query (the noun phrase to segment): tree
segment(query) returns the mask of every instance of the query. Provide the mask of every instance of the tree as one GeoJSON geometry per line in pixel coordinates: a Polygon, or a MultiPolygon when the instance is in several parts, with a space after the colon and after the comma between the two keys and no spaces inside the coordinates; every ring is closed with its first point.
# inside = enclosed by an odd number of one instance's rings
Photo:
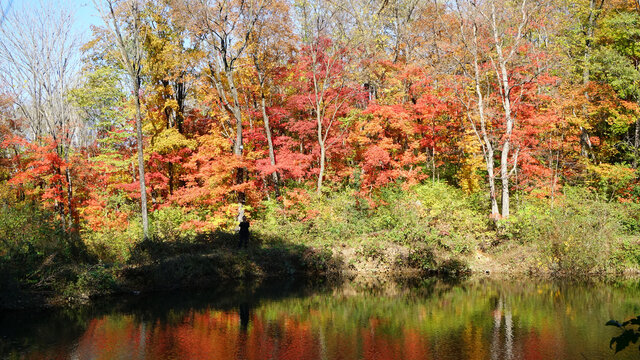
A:
{"type": "Polygon", "coordinates": [[[248,50],[257,80],[257,90],[260,100],[260,108],[267,142],[269,162],[271,166],[269,170],[276,190],[276,195],[279,195],[279,188],[280,175],[277,169],[272,127],[266,99],[272,98],[276,89],[276,82],[287,58],[288,53],[293,48],[291,30],[289,22],[289,9],[285,2],[274,1],[261,14],[251,35],[251,45],[248,50]]]}
{"type": "Polygon", "coordinates": [[[143,52],[140,35],[142,25],[140,19],[141,13],[139,0],[105,0],[105,7],[95,4],[101,11],[104,20],[108,27],[109,31],[113,33],[116,41],[119,53],[119,60],[127,73],[134,96],[136,113],[136,126],[138,161],[138,166],[140,189],[141,212],[144,236],[146,240],[149,235],[149,230],[147,206],[147,198],[145,174],[142,126],[141,97],[142,71],[143,52]]]}
{"type": "Polygon", "coordinates": [[[541,55],[533,43],[529,33],[534,31],[532,16],[543,8],[544,3],[524,0],[498,8],[494,0],[479,2],[457,1],[456,9],[459,27],[458,33],[466,59],[460,58],[464,73],[473,80],[475,93],[474,104],[465,102],[470,123],[482,145],[488,175],[491,206],[491,216],[495,219],[508,217],[510,213],[510,178],[516,170],[519,150],[512,147],[514,128],[516,124],[514,105],[522,99],[524,85],[534,81],[545,68],[540,62],[541,55]],[[496,146],[500,147],[501,214],[498,208],[495,185],[494,156],[496,146]],[[494,109],[488,108],[496,105],[500,106],[500,127],[496,138],[492,139],[489,128],[493,122],[490,118],[497,115],[494,109]],[[470,112],[472,105],[476,107],[476,116],[470,112]],[[468,71],[465,63],[470,63],[472,70],[468,71]],[[479,125],[473,117],[479,117],[479,125]]]}
{"type": "MultiPolygon", "coordinates": [[[[236,129],[233,138],[233,152],[239,159],[237,163],[242,163],[244,145],[243,140],[243,110],[236,80],[237,65],[248,47],[257,22],[266,7],[266,2],[262,0],[251,0],[213,1],[199,0],[197,1],[176,1],[176,8],[189,15],[182,19],[194,35],[201,39],[206,51],[206,62],[207,70],[205,74],[214,86],[216,90],[220,106],[227,112],[230,127],[232,118],[236,129]]],[[[244,217],[245,193],[238,190],[237,195],[238,210],[236,222],[240,223],[244,217]]],[[[246,169],[240,167],[235,169],[236,175],[236,185],[240,185],[245,182],[245,175],[246,169]]]]}
{"type": "MultiPolygon", "coordinates": [[[[637,49],[637,44],[640,40],[640,11],[631,11],[623,8],[604,18],[602,22],[600,31],[595,42],[598,47],[591,56],[591,62],[588,66],[591,79],[602,83],[609,84],[621,100],[632,101],[640,105],[640,49],[637,49]]],[[[633,167],[637,168],[640,155],[640,116],[635,121],[633,132],[628,141],[633,154],[631,162],[633,167]]]]}
{"type": "Polygon", "coordinates": [[[20,135],[35,143],[42,142],[45,148],[55,152],[55,156],[49,157],[56,171],[65,178],[66,203],[60,203],[56,205],[65,229],[67,215],[71,216],[73,209],[73,181],[70,167],[62,164],[68,163],[73,141],[78,142],[78,130],[82,125],[77,112],[68,99],[69,91],[73,89],[77,80],[79,53],[79,40],[71,31],[73,24],[73,16],[69,11],[62,8],[47,8],[33,9],[26,6],[19,9],[13,9],[7,16],[0,31],[0,75],[15,105],[15,113],[24,118],[29,129],[20,135]],[[61,157],[64,161],[52,161],[61,157]]]}
{"type": "Polygon", "coordinates": [[[145,8],[142,29],[144,56],[143,74],[148,84],[145,96],[147,121],[142,128],[149,136],[149,145],[147,149],[150,153],[149,172],[152,204],[156,205],[163,198],[167,198],[173,194],[175,188],[182,184],[180,177],[184,172],[181,166],[191,152],[194,142],[188,139],[188,130],[185,126],[185,119],[191,109],[187,109],[187,99],[193,92],[196,73],[195,69],[202,55],[187,39],[188,31],[183,25],[172,18],[172,10],[166,1],[147,1],[145,8]]]}
{"type": "Polygon", "coordinates": [[[346,41],[335,41],[331,39],[332,31],[341,34],[335,28],[341,10],[332,3],[320,1],[304,1],[299,3],[297,9],[300,17],[302,36],[304,45],[296,69],[307,104],[311,106],[310,113],[314,118],[316,127],[316,139],[319,149],[318,159],[319,165],[316,188],[316,192],[320,195],[325,174],[327,158],[327,152],[339,137],[332,133],[337,125],[338,118],[346,113],[347,109],[360,93],[348,75],[348,67],[352,65],[350,57],[352,49],[348,48],[346,41]]]}

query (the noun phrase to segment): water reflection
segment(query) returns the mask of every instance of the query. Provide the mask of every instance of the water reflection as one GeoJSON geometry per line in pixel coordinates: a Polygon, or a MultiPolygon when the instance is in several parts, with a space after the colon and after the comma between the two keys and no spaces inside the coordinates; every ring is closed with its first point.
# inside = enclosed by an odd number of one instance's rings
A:
{"type": "MultiPolygon", "coordinates": [[[[640,312],[640,288],[637,282],[594,286],[548,283],[521,283],[474,280],[459,284],[449,284],[430,279],[416,286],[393,286],[364,290],[352,285],[320,289],[294,284],[274,284],[270,287],[222,288],[215,292],[159,294],[114,300],[88,308],[51,313],[29,314],[3,314],[0,323],[0,357],[15,359],[352,359],[607,359],[614,355],[608,343],[615,330],[601,325],[611,318],[625,318],[640,312]]],[[[617,354],[616,359],[637,359],[637,350],[617,354]]]]}

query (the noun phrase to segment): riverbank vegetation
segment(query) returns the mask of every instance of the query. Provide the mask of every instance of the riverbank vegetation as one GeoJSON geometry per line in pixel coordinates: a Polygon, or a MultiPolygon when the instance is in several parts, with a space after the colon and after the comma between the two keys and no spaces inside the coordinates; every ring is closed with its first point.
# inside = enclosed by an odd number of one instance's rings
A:
{"type": "Polygon", "coordinates": [[[636,48],[640,11],[635,1],[540,0],[503,3],[492,0],[448,2],[417,0],[354,2],[348,9],[338,1],[262,1],[104,0],[94,4],[102,19],[83,40],[72,32],[73,15],[62,7],[34,8],[7,5],[0,38],[0,267],[4,292],[53,293],[70,298],[257,276],[418,273],[461,274],[472,272],[524,273],[563,276],[614,274],[637,271],[640,266],[640,183],[637,169],[640,156],[640,56],[636,48]],[[252,236],[249,248],[238,248],[235,232],[241,220],[248,219],[252,236]]]}

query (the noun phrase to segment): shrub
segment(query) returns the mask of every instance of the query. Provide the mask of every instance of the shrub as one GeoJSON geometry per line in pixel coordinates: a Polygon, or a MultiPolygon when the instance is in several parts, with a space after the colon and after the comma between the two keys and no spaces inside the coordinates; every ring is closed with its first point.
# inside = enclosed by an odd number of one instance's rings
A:
{"type": "Polygon", "coordinates": [[[622,265],[619,261],[615,261],[614,250],[620,247],[625,230],[624,219],[624,205],[601,200],[595,195],[584,189],[572,188],[565,188],[565,196],[552,208],[546,203],[527,198],[525,205],[506,224],[508,237],[516,238],[522,243],[536,243],[540,251],[540,262],[554,272],[562,274],[584,274],[614,270],[622,265]]]}
{"type": "Polygon", "coordinates": [[[54,214],[35,205],[30,203],[17,203],[12,205],[3,204],[0,213],[0,255],[11,256],[30,253],[32,254],[47,255],[64,248],[67,238],[66,234],[62,229],[60,225],[55,219],[54,214]]]}
{"type": "Polygon", "coordinates": [[[192,239],[196,237],[196,232],[193,228],[188,230],[180,227],[185,223],[198,220],[198,216],[193,213],[187,213],[182,207],[168,206],[154,211],[150,213],[150,236],[161,241],[174,241],[184,239],[192,239]]]}
{"type": "Polygon", "coordinates": [[[363,245],[358,249],[356,250],[355,254],[359,257],[366,260],[370,258],[373,260],[379,260],[383,259],[384,255],[384,251],[380,243],[369,243],[363,245]]]}
{"type": "Polygon", "coordinates": [[[90,253],[94,254],[100,262],[109,263],[125,263],[129,258],[131,249],[136,243],[142,239],[143,235],[142,226],[139,219],[135,219],[130,221],[124,231],[106,228],[98,231],[87,230],[82,233],[83,239],[90,253]]]}
{"type": "Polygon", "coordinates": [[[290,214],[286,207],[271,201],[265,203],[265,209],[256,227],[264,237],[281,237],[301,243],[319,245],[341,243],[350,243],[354,245],[364,242],[393,242],[404,245],[421,244],[438,245],[457,253],[465,253],[473,250],[480,240],[487,236],[486,216],[480,211],[475,198],[466,196],[462,191],[440,182],[436,182],[417,186],[408,190],[394,184],[381,189],[375,197],[370,199],[375,206],[371,208],[368,199],[358,198],[355,190],[345,189],[325,197],[312,197],[306,205],[296,203],[295,212],[290,214]]]}
{"type": "Polygon", "coordinates": [[[408,264],[410,267],[419,269],[425,271],[429,271],[435,269],[436,263],[434,256],[433,250],[429,248],[425,247],[418,247],[410,250],[408,257],[408,264]]]}

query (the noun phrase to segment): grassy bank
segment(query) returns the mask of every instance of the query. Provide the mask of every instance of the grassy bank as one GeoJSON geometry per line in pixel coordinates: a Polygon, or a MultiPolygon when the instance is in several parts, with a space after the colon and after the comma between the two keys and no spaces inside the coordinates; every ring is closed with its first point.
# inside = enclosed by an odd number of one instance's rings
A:
{"type": "Polygon", "coordinates": [[[583,189],[569,188],[553,203],[533,198],[517,199],[515,214],[508,219],[495,222],[487,217],[486,200],[479,195],[469,197],[459,189],[437,182],[406,189],[389,187],[372,199],[360,199],[352,190],[345,190],[321,197],[316,197],[300,191],[287,193],[278,201],[266,201],[251,220],[252,237],[248,249],[240,249],[234,232],[201,233],[181,227],[192,216],[176,208],[165,208],[152,213],[152,240],[140,241],[140,225],[133,221],[125,231],[84,231],[70,235],[61,231],[46,212],[33,205],[5,209],[0,216],[0,237],[3,247],[0,260],[0,302],[6,308],[37,306],[47,303],[75,302],[106,294],[202,287],[249,278],[298,277],[321,279],[340,277],[454,275],[477,273],[526,274],[549,276],[595,276],[637,273],[640,266],[640,210],[638,205],[606,201],[583,189]]]}
{"type": "Polygon", "coordinates": [[[569,188],[552,204],[546,199],[525,198],[517,200],[515,214],[508,219],[495,222],[487,217],[489,210],[485,205],[489,202],[479,195],[468,196],[460,190],[442,183],[431,183],[412,188],[408,191],[395,188],[387,188],[375,199],[376,207],[356,197],[354,192],[344,191],[329,197],[313,200],[302,209],[298,204],[288,208],[274,202],[264,211],[256,226],[263,238],[285,234],[296,243],[331,249],[335,256],[342,256],[349,268],[358,271],[374,268],[391,269],[405,267],[418,268],[428,271],[454,272],[462,270],[541,274],[560,276],[615,274],[637,271],[640,266],[640,209],[638,205],[606,201],[584,189],[569,188]]]}

